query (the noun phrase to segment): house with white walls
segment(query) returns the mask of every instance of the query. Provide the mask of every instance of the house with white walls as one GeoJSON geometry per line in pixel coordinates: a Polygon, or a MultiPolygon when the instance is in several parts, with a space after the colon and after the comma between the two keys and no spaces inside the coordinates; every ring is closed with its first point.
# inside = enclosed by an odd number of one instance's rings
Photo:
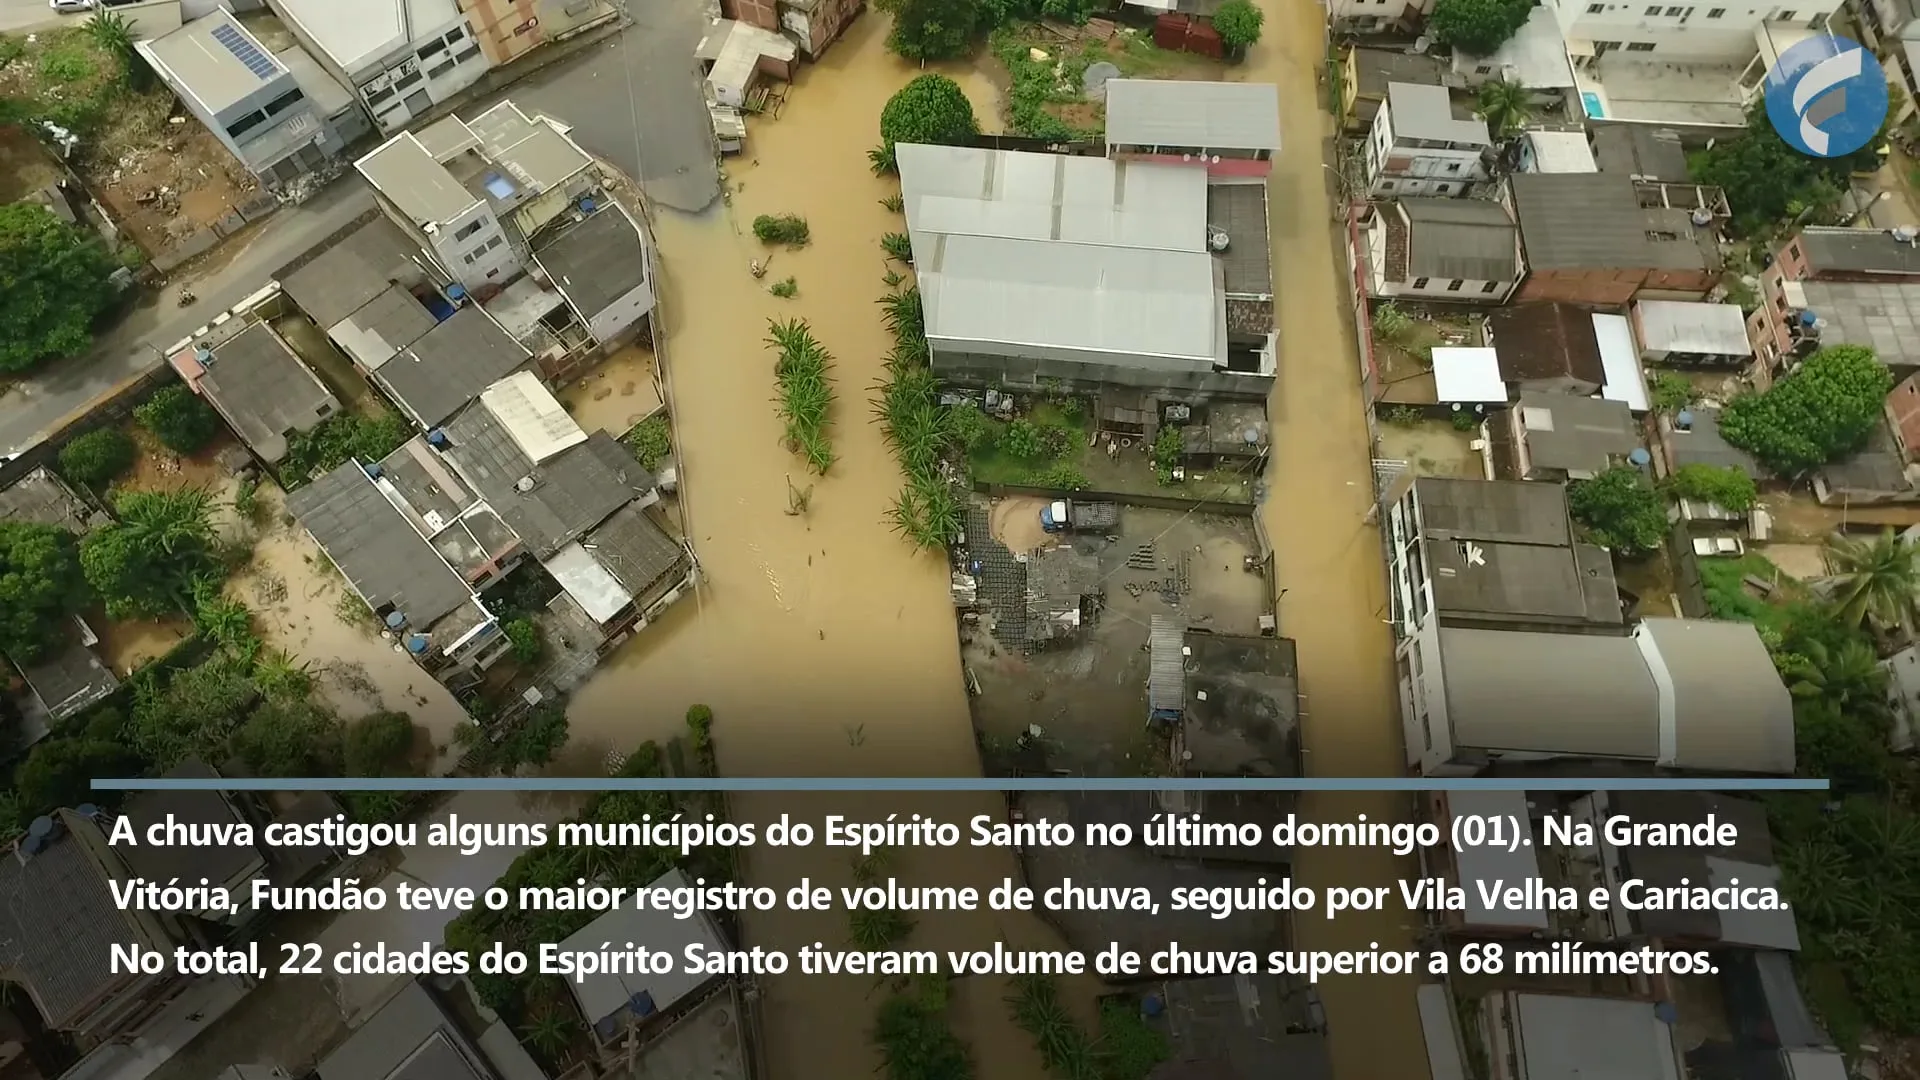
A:
{"type": "Polygon", "coordinates": [[[1477,185],[1488,180],[1495,143],[1484,120],[1475,116],[1464,101],[1456,102],[1446,86],[1392,83],[1378,110],[1365,147],[1365,179],[1371,197],[1430,196],[1456,197],[1471,194],[1477,185]]]}

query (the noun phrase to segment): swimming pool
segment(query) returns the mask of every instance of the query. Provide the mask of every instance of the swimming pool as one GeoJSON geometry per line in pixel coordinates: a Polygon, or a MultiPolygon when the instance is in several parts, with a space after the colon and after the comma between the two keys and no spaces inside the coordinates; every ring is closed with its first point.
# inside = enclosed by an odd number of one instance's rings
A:
{"type": "Polygon", "coordinates": [[[1585,112],[1588,118],[1595,119],[1604,119],[1606,115],[1603,104],[1597,93],[1583,91],[1581,95],[1585,112]]]}

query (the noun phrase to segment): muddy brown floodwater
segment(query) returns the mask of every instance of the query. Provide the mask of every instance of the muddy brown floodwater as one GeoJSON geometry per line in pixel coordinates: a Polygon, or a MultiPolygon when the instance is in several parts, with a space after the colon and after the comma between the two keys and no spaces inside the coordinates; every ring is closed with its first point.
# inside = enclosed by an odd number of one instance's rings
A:
{"type": "MultiPolygon", "coordinates": [[[[979,775],[943,560],[910,550],[883,522],[901,476],[871,419],[869,401],[887,346],[875,304],[887,268],[877,239],[905,224],[879,204],[897,188],[867,171],[881,104],[919,70],[885,52],[886,20],[868,14],[816,65],[804,69],[778,121],[754,123],[747,154],[730,166],[731,203],[697,219],[663,214],[656,226],[664,261],[665,378],[675,417],[692,536],[709,583],[615,656],[574,700],[570,717],[579,738],[617,746],[679,733],[688,704],[711,705],[721,769],[729,775],[979,775]],[[767,321],[803,317],[836,358],[835,466],[817,479],[779,445],[767,321]],[[766,280],[754,281],[747,267],[768,254],[748,230],[760,213],[800,213],[812,227],[807,249],[775,252],[766,280]],[[764,286],[793,276],[797,297],[775,299],[764,286]],[[810,492],[804,515],[789,515],[794,490],[810,492]]],[[[1276,166],[1272,203],[1276,282],[1286,339],[1273,409],[1277,445],[1267,521],[1289,596],[1281,611],[1314,613],[1284,627],[1299,643],[1308,696],[1309,769],[1320,776],[1401,774],[1377,534],[1362,523],[1370,501],[1370,460],[1321,163],[1328,125],[1317,104],[1322,9],[1306,0],[1268,0],[1268,41],[1229,77],[1278,83],[1287,149],[1276,166]]],[[[877,1064],[868,1035],[877,998],[870,980],[787,976],[765,982],[764,1028],[773,1078],[866,1075],[877,1064]]],[[[1324,984],[1336,1067],[1342,1080],[1420,1077],[1426,1069],[1410,982],[1360,979],[1324,984]]],[[[1039,1080],[1044,1074],[1030,1040],[1008,1022],[998,980],[966,979],[955,989],[954,1028],[971,1045],[981,1076],[1039,1080]]],[[[998,796],[737,795],[738,819],[931,813],[948,820],[1005,812],[998,796]]],[[[986,914],[922,920],[910,941],[922,948],[1059,945],[1051,930],[1032,918],[986,914]]],[[[1017,872],[1009,852],[966,848],[905,852],[895,871],[908,883],[994,882],[1017,872]]],[[[851,861],[835,851],[755,848],[743,872],[754,881],[847,884],[851,861]]],[[[1307,947],[1405,947],[1412,936],[1402,916],[1301,921],[1299,936],[1307,947]]],[[[779,912],[747,919],[748,942],[779,948],[847,941],[845,914],[779,912]]],[[[1298,874],[1313,884],[1387,882],[1407,869],[1386,856],[1334,850],[1301,853],[1298,874]]],[[[1410,799],[1315,797],[1306,808],[1319,815],[1405,816],[1410,799]]],[[[953,70],[985,123],[999,114],[994,86],[974,71],[953,70]]],[[[1083,1005],[1092,987],[1072,987],[1083,1005]]]]}
{"type": "MultiPolygon", "coordinates": [[[[917,72],[884,50],[885,20],[868,15],[799,79],[778,121],[754,123],[748,153],[730,167],[732,202],[697,219],[662,212],[657,224],[665,281],[666,368],[692,536],[709,584],[615,656],[575,699],[569,714],[578,737],[620,745],[674,735],[692,702],[712,706],[721,771],[734,776],[853,775],[979,775],[944,560],[909,548],[883,521],[902,478],[871,417],[870,397],[888,345],[875,301],[886,291],[880,236],[905,224],[880,204],[898,185],[872,176],[867,163],[882,102],[917,72]],[[834,464],[826,477],[813,477],[780,443],[767,322],[803,318],[835,358],[834,464]],[[748,265],[769,253],[750,233],[753,217],[790,212],[808,218],[813,242],[801,251],[775,250],[766,279],[752,279],[748,265]],[[790,487],[811,492],[805,515],[790,516],[790,487]],[[797,297],[776,299],[765,286],[795,277],[797,297]]],[[[871,979],[789,975],[764,982],[763,1025],[773,1079],[868,1076],[878,1063],[868,1036],[879,999],[871,979]]],[[[888,796],[767,794],[735,796],[731,810],[741,820],[931,814],[948,821],[1005,811],[996,795],[888,796]]],[[[1040,1080],[1044,1073],[1030,1039],[1010,1026],[1002,980],[972,978],[955,987],[954,1028],[970,1045],[982,1076],[1040,1080]]],[[[995,939],[1033,947],[1063,947],[1036,918],[985,913],[922,919],[910,940],[920,949],[975,948],[995,939]]],[[[995,883],[1018,872],[1009,851],[963,848],[900,854],[890,871],[910,883],[995,883]]],[[[753,849],[743,865],[748,879],[780,886],[805,878],[834,887],[851,883],[851,861],[842,849],[753,849]]],[[[788,950],[817,941],[840,947],[849,939],[846,914],[775,911],[746,920],[748,942],[788,950]]],[[[967,79],[983,117],[993,115],[990,85],[967,79]]]]}

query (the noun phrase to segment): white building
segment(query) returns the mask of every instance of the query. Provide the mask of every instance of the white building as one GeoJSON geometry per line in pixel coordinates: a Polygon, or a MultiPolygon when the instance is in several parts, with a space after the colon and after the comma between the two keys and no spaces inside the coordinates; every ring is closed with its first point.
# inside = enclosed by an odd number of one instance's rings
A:
{"type": "Polygon", "coordinates": [[[1734,304],[1680,301],[1644,300],[1633,305],[1631,320],[1644,362],[1744,368],[1752,362],[1753,352],[1743,310],[1734,304]]]}
{"type": "Polygon", "coordinates": [[[1469,194],[1476,184],[1489,178],[1487,159],[1494,145],[1485,121],[1475,117],[1462,105],[1456,105],[1446,87],[1393,82],[1378,111],[1367,141],[1365,168],[1369,193],[1375,197],[1435,195],[1458,196],[1469,194]]]}
{"type": "Polygon", "coordinates": [[[1561,131],[1531,130],[1522,134],[1517,171],[1529,173],[1594,173],[1600,171],[1585,131],[1561,131]]]}
{"type": "Polygon", "coordinates": [[[1363,33],[1417,28],[1434,8],[1434,0],[1328,0],[1327,7],[1329,21],[1339,30],[1363,33]]]}
{"type": "Polygon", "coordinates": [[[1655,1004],[1649,1001],[1508,991],[1486,995],[1479,1004],[1488,1058],[1503,1065],[1491,1074],[1501,1080],[1580,1080],[1587,1077],[1633,1077],[1639,1080],[1679,1080],[1686,1075],[1682,1049],[1673,1025],[1661,1018],[1655,1004]]]}
{"type": "Polygon", "coordinates": [[[397,132],[467,89],[492,66],[458,0],[269,0],[270,6],[292,33],[332,75],[353,90],[381,132],[397,132]]]}
{"type": "Polygon", "coordinates": [[[1593,2],[1589,0],[1550,0],[1549,4],[1561,28],[1570,52],[1577,59],[1616,50],[1654,54],[1646,59],[1665,61],[1744,63],[1756,55],[1756,35],[1778,36],[1785,28],[1823,30],[1828,15],[1842,7],[1840,0],[1785,0],[1785,5],[1757,6],[1732,1],[1737,6],[1718,6],[1714,3],[1593,2]]]}
{"type": "MultiPolygon", "coordinates": [[[[1891,741],[1894,750],[1904,752],[1914,748],[1916,730],[1920,730],[1920,646],[1909,646],[1880,663],[1887,673],[1887,695],[1893,722],[1891,741]]],[[[1908,543],[1913,542],[1914,530],[1909,530],[1906,536],[1908,543]]]]}

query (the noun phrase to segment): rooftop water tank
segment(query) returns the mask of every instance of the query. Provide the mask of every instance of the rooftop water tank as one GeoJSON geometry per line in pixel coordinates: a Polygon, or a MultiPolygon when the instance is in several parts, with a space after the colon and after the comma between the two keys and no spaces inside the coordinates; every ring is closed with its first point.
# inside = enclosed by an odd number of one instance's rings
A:
{"type": "Polygon", "coordinates": [[[443,430],[437,428],[427,432],[425,437],[428,445],[438,448],[444,448],[448,443],[447,437],[443,430]]]}
{"type": "Polygon", "coordinates": [[[44,850],[47,842],[43,837],[36,836],[29,834],[22,842],[21,847],[28,855],[35,855],[44,850]]]}
{"type": "Polygon", "coordinates": [[[1694,421],[1694,416],[1691,410],[1682,410],[1675,416],[1675,426],[1678,430],[1687,431],[1692,428],[1694,421]]]}
{"type": "Polygon", "coordinates": [[[429,647],[429,640],[423,635],[415,634],[409,636],[406,641],[406,647],[410,653],[417,656],[425,654],[429,647]]]}
{"type": "Polygon", "coordinates": [[[54,819],[50,816],[40,816],[31,823],[28,830],[28,836],[43,839],[53,834],[54,829],[54,819]]]}
{"type": "Polygon", "coordinates": [[[596,201],[591,197],[584,197],[579,200],[579,208],[583,214],[588,214],[594,213],[597,207],[596,201]]]}
{"type": "Polygon", "coordinates": [[[1165,1005],[1160,995],[1150,993],[1143,998],[1142,1005],[1142,1013],[1148,1017],[1159,1017],[1164,1011],[1165,1005]]]}
{"type": "Polygon", "coordinates": [[[1628,455],[1629,462],[1637,468],[1647,468],[1651,462],[1651,456],[1648,450],[1642,447],[1635,447],[1628,455]]]}
{"type": "Polygon", "coordinates": [[[91,819],[97,817],[101,811],[95,804],[87,803],[76,806],[76,813],[83,817],[91,819]]]}
{"type": "Polygon", "coordinates": [[[364,470],[369,477],[376,480],[382,477],[384,473],[384,467],[380,464],[376,462],[364,464],[364,470]]]}
{"type": "Polygon", "coordinates": [[[467,297],[467,291],[462,285],[455,283],[448,286],[446,290],[447,298],[457,303],[467,297]]]}
{"type": "Polygon", "coordinates": [[[1804,310],[1798,313],[1798,320],[1801,326],[1810,328],[1816,325],[1818,318],[1816,313],[1810,310],[1804,310]]]}
{"type": "Polygon", "coordinates": [[[403,626],[406,621],[405,615],[401,611],[395,610],[387,614],[384,621],[386,625],[389,629],[396,630],[403,626]]]}

